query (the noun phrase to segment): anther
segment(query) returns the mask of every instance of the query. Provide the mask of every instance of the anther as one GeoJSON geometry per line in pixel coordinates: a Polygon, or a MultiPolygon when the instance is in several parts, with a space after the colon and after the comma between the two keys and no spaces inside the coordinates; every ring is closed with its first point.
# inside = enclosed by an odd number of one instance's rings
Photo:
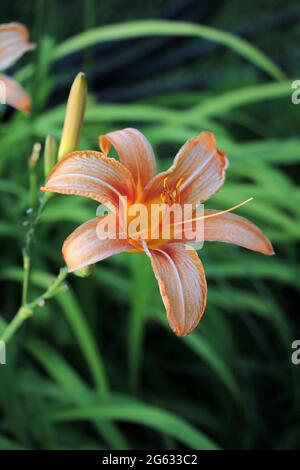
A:
{"type": "Polygon", "coordinates": [[[177,182],[176,185],[176,189],[178,189],[179,190],[182,183],[184,179],[182,176],[177,182]]]}

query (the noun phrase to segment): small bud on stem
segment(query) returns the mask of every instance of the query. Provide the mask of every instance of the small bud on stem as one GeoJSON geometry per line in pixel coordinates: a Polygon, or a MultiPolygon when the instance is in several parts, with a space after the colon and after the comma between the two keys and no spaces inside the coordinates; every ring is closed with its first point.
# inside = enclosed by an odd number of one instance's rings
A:
{"type": "Polygon", "coordinates": [[[44,175],[46,179],[55,165],[57,160],[57,152],[58,148],[57,143],[54,137],[50,134],[49,134],[46,139],[45,143],[44,156],[44,175]]]}
{"type": "Polygon", "coordinates": [[[84,278],[89,277],[93,270],[95,266],[94,264],[87,266],[83,268],[79,269],[75,271],[74,270],[74,274],[78,277],[84,278]]]}

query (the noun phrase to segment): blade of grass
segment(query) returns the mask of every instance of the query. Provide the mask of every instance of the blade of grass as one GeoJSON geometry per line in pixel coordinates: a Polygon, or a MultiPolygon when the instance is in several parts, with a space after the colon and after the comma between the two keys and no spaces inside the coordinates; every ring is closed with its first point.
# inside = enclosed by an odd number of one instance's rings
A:
{"type": "Polygon", "coordinates": [[[163,409],[134,401],[129,401],[122,403],[108,403],[104,406],[96,405],[85,406],[78,409],[72,409],[65,411],[51,412],[46,418],[52,422],[59,423],[78,421],[85,421],[97,418],[100,419],[109,419],[134,423],[150,427],[156,430],[167,434],[190,448],[199,449],[211,450],[220,448],[212,439],[202,432],[198,430],[181,418],[163,409]]]}
{"type": "MultiPolygon", "coordinates": [[[[102,399],[106,399],[109,395],[109,389],[106,374],[104,368],[104,363],[96,344],[94,337],[76,300],[70,290],[56,296],[56,299],[60,304],[72,329],[87,363],[96,386],[98,394],[102,399]]],[[[45,288],[51,281],[51,276],[42,272],[32,271],[32,283],[39,287],[45,288]]],[[[22,278],[22,271],[18,268],[3,269],[0,273],[0,277],[10,278],[20,282],[22,278]]],[[[129,448],[125,440],[118,430],[112,424],[114,436],[118,438],[118,442],[122,444],[122,448],[129,448]]]]}
{"type": "Polygon", "coordinates": [[[131,38],[153,36],[176,36],[197,37],[221,44],[229,48],[266,72],[275,79],[282,79],[284,75],[283,71],[265,54],[256,47],[239,37],[227,32],[207,26],[192,23],[157,20],[142,20],[105,26],[88,30],[61,43],[55,50],[55,58],[60,59],[73,52],[104,42],[131,38]]]}
{"type": "MultiPolygon", "coordinates": [[[[31,337],[26,343],[26,348],[43,367],[52,378],[56,382],[67,392],[74,404],[81,406],[96,401],[97,395],[89,390],[78,375],[76,373],[63,359],[57,352],[46,343],[40,340],[31,337]]],[[[104,438],[112,448],[120,450],[123,449],[128,449],[128,446],[120,435],[115,426],[108,422],[98,423],[100,422],[94,419],[93,423],[96,429],[104,438]]]]}
{"type": "MultiPolygon", "coordinates": [[[[179,339],[182,341],[190,348],[204,361],[215,371],[218,377],[224,384],[235,399],[239,402],[241,398],[241,393],[232,373],[220,355],[212,347],[207,339],[202,334],[194,333],[179,339]]],[[[165,316],[165,312],[158,308],[154,308],[153,311],[155,312],[156,318],[168,331],[169,329],[165,316]]]]}
{"type": "Polygon", "coordinates": [[[131,307],[128,331],[128,348],[129,358],[130,384],[133,391],[136,391],[142,356],[142,345],[146,319],[147,311],[147,307],[150,301],[152,292],[152,284],[153,276],[151,267],[145,255],[141,254],[140,256],[130,256],[131,278],[129,292],[129,296],[131,307]]]}
{"type": "MultiPolygon", "coordinates": [[[[158,20],[143,20],[116,24],[90,29],[71,38],[63,42],[55,48],[53,53],[54,59],[61,59],[70,54],[103,42],[120,40],[134,38],[154,36],[172,36],[195,37],[215,42],[225,46],[232,50],[250,62],[263,70],[276,80],[280,80],[286,77],[284,73],[267,55],[245,40],[231,33],[211,27],[193,23],[158,20]]],[[[33,69],[30,65],[19,71],[16,78],[20,81],[27,79],[32,75],[33,69]]]]}

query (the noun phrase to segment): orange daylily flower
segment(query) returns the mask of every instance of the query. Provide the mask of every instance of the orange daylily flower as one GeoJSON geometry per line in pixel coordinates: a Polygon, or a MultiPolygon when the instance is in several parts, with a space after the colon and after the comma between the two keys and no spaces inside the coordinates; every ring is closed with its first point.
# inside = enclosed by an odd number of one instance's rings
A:
{"type": "MultiPolygon", "coordinates": [[[[0,25],[0,69],[1,71],[8,68],[12,65],[26,52],[35,48],[35,45],[29,42],[29,34],[27,28],[19,23],[14,22],[0,25]]],[[[7,76],[0,73],[1,96],[5,90],[5,103],[27,114],[31,107],[31,103],[30,98],[23,88],[15,81],[7,76]]]]}
{"type": "MultiPolygon", "coordinates": [[[[102,152],[86,151],[78,151],[70,153],[56,165],[42,191],[47,191],[84,196],[102,203],[111,209],[114,213],[92,219],[79,227],[65,240],[63,247],[63,255],[69,270],[74,271],[121,252],[146,252],[150,259],[167,313],[168,322],[175,333],[180,336],[191,333],[199,322],[206,307],[207,288],[204,268],[194,248],[185,249],[185,240],[175,239],[173,230],[169,239],[151,239],[151,232],[147,234],[146,240],[133,239],[128,235],[123,239],[100,239],[95,232],[113,218],[117,218],[119,224],[123,224],[118,210],[120,197],[127,196],[127,207],[138,201],[148,206],[158,201],[168,204],[175,202],[182,205],[202,203],[212,196],[223,185],[228,162],[226,154],[217,149],[214,134],[207,132],[202,132],[196,137],[186,142],[176,156],[173,164],[168,171],[157,174],[154,154],[150,143],[138,130],[129,128],[100,136],[99,141],[102,152]],[[115,148],[120,158],[120,162],[108,156],[111,146],[115,148]]],[[[271,243],[258,228],[246,219],[228,212],[207,210],[204,214],[204,240],[232,243],[268,255],[274,254],[271,243]]]]}

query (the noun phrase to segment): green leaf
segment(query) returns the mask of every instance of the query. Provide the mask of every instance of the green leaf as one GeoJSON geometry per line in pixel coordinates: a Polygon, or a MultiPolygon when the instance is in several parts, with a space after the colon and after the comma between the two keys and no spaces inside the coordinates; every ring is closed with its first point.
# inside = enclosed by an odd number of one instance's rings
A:
{"type": "MultiPolygon", "coordinates": [[[[89,390],[78,375],[76,373],[63,359],[57,352],[43,341],[32,338],[27,342],[26,347],[35,358],[47,371],[50,375],[64,390],[70,397],[70,399],[74,404],[83,405],[96,401],[98,395],[93,391],[89,390]]],[[[101,423],[95,420],[93,422],[96,429],[107,441],[109,445],[116,449],[128,449],[128,446],[126,442],[115,426],[110,423],[101,423]]]]}
{"type": "Polygon", "coordinates": [[[243,39],[230,33],[207,26],[191,23],[156,20],[138,21],[128,22],[91,29],[65,41],[55,49],[55,58],[59,59],[77,51],[103,42],[140,37],[155,36],[173,36],[196,37],[219,43],[229,48],[266,72],[275,79],[282,79],[284,74],[277,65],[272,62],[263,52],[243,39]]]}
{"type": "Polygon", "coordinates": [[[45,417],[51,422],[60,423],[92,420],[96,418],[101,419],[108,419],[129,422],[150,427],[160,432],[162,432],[174,438],[189,448],[211,450],[219,448],[217,444],[209,437],[186,422],[181,418],[163,409],[134,401],[130,401],[123,403],[110,403],[108,402],[104,405],[97,405],[83,406],[80,408],[63,411],[54,412],[45,417]]]}

